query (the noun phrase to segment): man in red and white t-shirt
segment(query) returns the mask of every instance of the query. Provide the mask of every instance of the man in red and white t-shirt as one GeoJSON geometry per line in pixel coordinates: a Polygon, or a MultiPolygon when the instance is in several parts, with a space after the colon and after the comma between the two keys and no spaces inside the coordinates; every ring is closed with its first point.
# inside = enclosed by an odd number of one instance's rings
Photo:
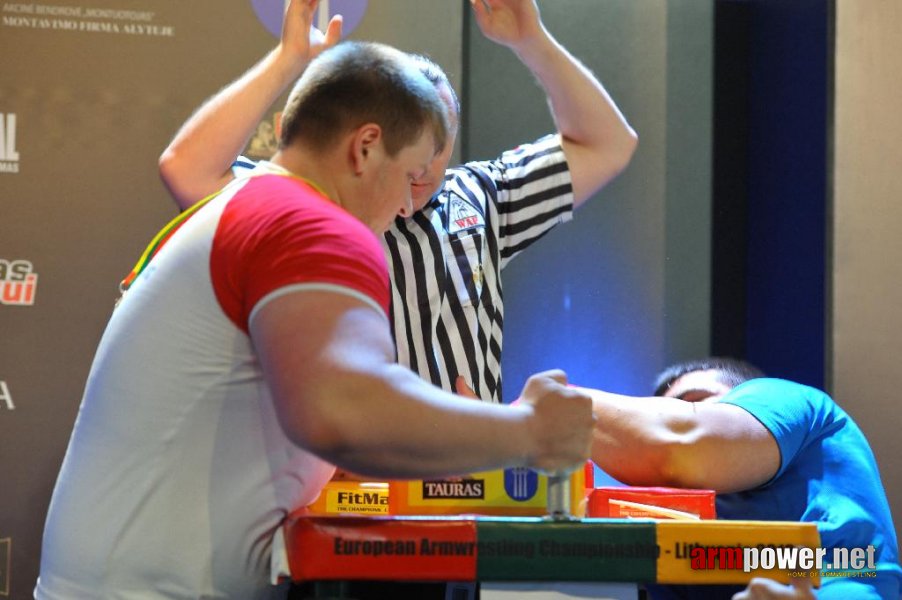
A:
{"type": "Polygon", "coordinates": [[[447,136],[446,110],[434,88],[404,54],[383,45],[344,42],[319,56],[299,81],[286,106],[279,152],[247,176],[236,180],[185,221],[147,263],[114,313],[98,349],[46,523],[37,599],[267,598],[272,539],[286,513],[313,500],[336,466],[385,477],[425,477],[519,465],[555,470],[575,467],[588,457],[593,419],[589,397],[564,385],[563,373],[549,373],[532,377],[517,408],[463,401],[430,385],[396,363],[387,315],[389,292],[385,260],[377,236],[410,201],[410,182],[420,176],[447,136]]]}

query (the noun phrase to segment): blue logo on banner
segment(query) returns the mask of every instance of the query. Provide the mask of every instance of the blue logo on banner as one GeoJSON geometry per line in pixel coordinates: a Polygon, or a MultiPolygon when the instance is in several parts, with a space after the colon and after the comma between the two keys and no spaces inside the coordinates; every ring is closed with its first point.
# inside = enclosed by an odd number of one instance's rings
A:
{"type": "Polygon", "coordinates": [[[518,501],[525,501],[531,499],[537,493],[539,480],[537,472],[523,467],[504,470],[504,488],[509,497],[518,501]]]}
{"type": "MultiPolygon", "coordinates": [[[[317,13],[314,17],[314,23],[320,30],[324,30],[332,15],[339,14],[343,16],[343,37],[345,37],[359,25],[367,9],[368,0],[320,0],[317,13]]],[[[285,0],[251,0],[254,11],[259,19],[270,33],[276,37],[280,38],[284,11],[286,4],[285,0]]]]}

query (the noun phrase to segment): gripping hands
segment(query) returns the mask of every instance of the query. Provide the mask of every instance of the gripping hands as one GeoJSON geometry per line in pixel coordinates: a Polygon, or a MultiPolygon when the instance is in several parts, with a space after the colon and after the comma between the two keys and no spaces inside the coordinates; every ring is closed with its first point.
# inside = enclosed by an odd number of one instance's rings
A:
{"type": "Polygon", "coordinates": [[[515,408],[529,411],[528,422],[528,435],[532,451],[528,459],[528,466],[549,474],[560,474],[572,472],[583,465],[590,455],[594,429],[596,420],[592,410],[592,399],[578,388],[568,386],[565,372],[554,370],[534,375],[528,379],[515,408]]]}

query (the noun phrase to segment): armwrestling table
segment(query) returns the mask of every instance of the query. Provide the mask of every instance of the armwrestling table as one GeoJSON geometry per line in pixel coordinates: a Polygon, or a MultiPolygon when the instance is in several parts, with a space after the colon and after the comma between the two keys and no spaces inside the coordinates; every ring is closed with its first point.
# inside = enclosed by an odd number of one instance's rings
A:
{"type": "MultiPolygon", "coordinates": [[[[274,557],[274,572],[297,582],[385,581],[482,582],[482,598],[530,598],[533,590],[548,588],[554,595],[534,596],[544,598],[634,598],[639,583],[680,584],[741,584],[761,574],[787,583],[793,573],[777,569],[768,571],[710,567],[693,569],[690,558],[693,548],[708,549],[784,545],[817,548],[820,542],[816,527],[813,523],[709,520],[693,521],[582,518],[455,516],[321,516],[300,511],[289,518],[280,531],[285,552],[274,557]],[[626,586],[634,595],[611,595],[605,589],[613,581],[626,586]],[[571,596],[566,590],[567,585],[580,590],[571,596]],[[514,595],[504,595],[505,589],[514,591],[514,595]],[[491,591],[497,583],[498,595],[491,591]]],[[[335,598],[337,586],[325,584],[323,598],[335,598]]]]}

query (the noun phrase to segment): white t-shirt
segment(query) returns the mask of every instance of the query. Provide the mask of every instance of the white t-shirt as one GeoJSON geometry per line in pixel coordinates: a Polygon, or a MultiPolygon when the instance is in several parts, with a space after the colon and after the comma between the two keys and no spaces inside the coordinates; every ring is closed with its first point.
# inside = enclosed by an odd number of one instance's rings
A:
{"type": "Polygon", "coordinates": [[[333,471],[333,467],[288,441],[280,426],[248,333],[254,311],[276,295],[324,288],[362,298],[384,313],[389,304],[387,270],[378,239],[362,224],[299,179],[272,173],[274,166],[264,163],[249,177],[238,180],[188,220],[173,235],[137,279],[112,316],[96,354],[74,430],[54,492],[44,534],[40,578],[34,595],[40,599],[236,598],[246,600],[268,596],[272,536],[289,512],[312,502],[333,471]]]}

